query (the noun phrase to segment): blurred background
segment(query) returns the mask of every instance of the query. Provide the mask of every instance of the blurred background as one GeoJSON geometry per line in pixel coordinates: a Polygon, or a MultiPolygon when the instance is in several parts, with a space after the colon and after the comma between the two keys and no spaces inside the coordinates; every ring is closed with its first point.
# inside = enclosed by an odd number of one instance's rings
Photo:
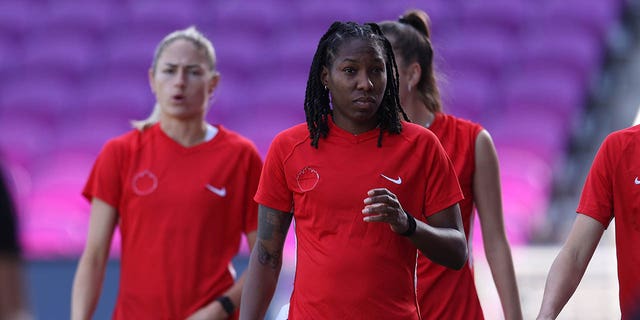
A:
{"type": "MultiPolygon", "coordinates": [[[[4,0],[0,2],[0,144],[3,162],[19,211],[21,239],[25,253],[30,304],[37,319],[63,319],[69,316],[71,281],[87,233],[89,204],[79,195],[97,155],[106,140],[130,130],[129,120],[146,118],[154,102],[146,76],[156,44],[169,32],[194,25],[209,37],[216,48],[221,79],[208,118],[252,139],[263,157],[275,133],[304,120],[303,102],[308,70],[319,39],[333,20],[350,20],[362,23],[395,19],[407,9],[421,8],[431,15],[436,64],[446,112],[478,122],[490,131],[499,154],[506,226],[512,249],[526,319],[534,318],[539,307],[546,273],[573,221],[580,192],[595,152],[608,132],[630,126],[640,103],[640,31],[640,0],[487,0],[483,1],[443,0],[407,1],[363,0],[294,1],[290,0],[236,1],[185,0],[173,2],[149,0],[4,0]]],[[[619,319],[612,226],[606,233],[579,289],[561,315],[560,319],[619,319]]],[[[487,319],[501,319],[501,310],[483,253],[479,230],[473,236],[477,283],[487,319]]],[[[119,237],[115,238],[101,299],[95,319],[109,319],[118,287],[119,237]]],[[[281,280],[268,317],[272,319],[290,295],[294,267],[294,239],[289,237],[281,280]]],[[[239,271],[247,265],[247,246],[236,260],[239,271]]]]}

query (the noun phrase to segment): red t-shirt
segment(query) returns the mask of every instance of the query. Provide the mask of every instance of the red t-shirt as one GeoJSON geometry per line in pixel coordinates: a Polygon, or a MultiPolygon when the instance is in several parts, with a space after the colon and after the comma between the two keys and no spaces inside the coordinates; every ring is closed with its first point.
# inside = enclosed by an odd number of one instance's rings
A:
{"type": "Polygon", "coordinates": [[[254,145],[246,139],[222,127],[212,140],[189,148],[183,147],[167,136],[157,124],[143,132],[135,130],[107,142],[97,159],[83,193],[88,200],[97,197],[117,209],[122,240],[122,249],[119,291],[113,319],[184,319],[193,312],[211,302],[233,285],[235,275],[230,262],[239,250],[241,234],[255,231],[257,227],[257,204],[252,199],[258,184],[262,163],[254,145]]]}
{"type": "Polygon", "coordinates": [[[416,248],[408,239],[393,232],[387,223],[364,223],[362,211],[368,189],[385,187],[395,194],[405,210],[421,220],[457,203],[462,197],[452,164],[433,133],[417,125],[404,122],[402,134],[384,134],[381,147],[377,147],[379,129],[356,135],[346,132],[330,121],[328,138],[320,139],[318,150],[311,146],[306,124],[296,126],[281,133],[275,138],[269,150],[255,199],[260,204],[285,212],[293,211],[297,241],[297,265],[293,291],[290,302],[289,319],[419,319],[415,290],[416,248]]]}
{"type": "MultiPolygon", "coordinates": [[[[468,259],[467,266],[459,270],[454,270],[435,263],[430,260],[423,255],[419,255],[418,262],[418,284],[417,289],[422,319],[483,319],[483,313],[476,290],[473,273],[472,258],[468,259]]],[[[471,249],[471,241],[470,231],[473,226],[474,211],[473,178],[475,171],[475,144],[478,135],[483,128],[479,125],[472,122],[441,113],[436,113],[434,121],[429,128],[439,139],[454,165],[461,188],[465,198],[459,203],[466,237],[471,249]]]]}
{"type": "Polygon", "coordinates": [[[596,156],[585,183],[577,210],[579,214],[584,214],[598,221],[606,228],[615,217],[617,259],[621,313],[623,318],[631,318],[633,311],[637,313],[640,306],[640,248],[640,126],[635,126],[612,133],[606,138],[596,156]]]}

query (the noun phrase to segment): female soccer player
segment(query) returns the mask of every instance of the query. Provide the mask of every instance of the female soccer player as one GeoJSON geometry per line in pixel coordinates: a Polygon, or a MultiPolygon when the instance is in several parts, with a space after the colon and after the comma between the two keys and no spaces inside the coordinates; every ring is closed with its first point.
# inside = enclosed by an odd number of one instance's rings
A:
{"type": "Polygon", "coordinates": [[[290,302],[289,319],[419,319],[415,290],[416,247],[432,260],[451,268],[461,269],[466,260],[467,250],[458,204],[462,195],[452,164],[434,134],[420,126],[400,121],[402,110],[399,103],[397,72],[392,48],[377,25],[335,22],[320,40],[310,69],[305,100],[306,123],[287,129],[276,136],[269,150],[255,199],[259,204],[258,238],[250,259],[248,275],[241,306],[241,319],[263,319],[275,289],[282,262],[282,250],[287,230],[294,217],[297,242],[297,263],[294,287],[290,302]]]}
{"type": "Polygon", "coordinates": [[[150,83],[157,100],[156,106],[149,119],[135,123],[135,129],[106,143],[95,164],[82,195],[92,202],[87,243],[75,276],[72,300],[72,319],[89,319],[94,311],[99,295],[114,229],[119,224],[122,238],[122,252],[119,290],[113,319],[223,319],[237,316],[236,308],[240,301],[243,278],[236,280],[230,261],[238,252],[242,233],[246,235],[250,246],[254,244],[257,225],[257,204],[252,199],[257,187],[262,163],[255,146],[245,138],[221,126],[210,125],[205,120],[209,99],[219,81],[213,45],[193,27],[168,34],[157,47],[149,74],[150,83]]]}
{"type": "MultiPolygon", "coordinates": [[[[479,215],[486,255],[502,304],[504,319],[522,319],[522,314],[511,254],[504,228],[498,162],[495,149],[489,133],[478,124],[443,113],[434,74],[433,59],[434,52],[430,40],[429,18],[422,10],[410,10],[397,21],[384,21],[380,26],[393,47],[400,75],[400,101],[411,121],[429,128],[437,136],[453,162],[465,199],[459,203],[466,237],[470,241],[470,231],[473,226],[473,210],[475,205],[479,215]]],[[[420,256],[418,268],[418,294],[422,319],[484,319],[474,282],[472,259],[468,260],[467,266],[459,271],[449,269],[435,263],[425,256],[420,256]]]]}

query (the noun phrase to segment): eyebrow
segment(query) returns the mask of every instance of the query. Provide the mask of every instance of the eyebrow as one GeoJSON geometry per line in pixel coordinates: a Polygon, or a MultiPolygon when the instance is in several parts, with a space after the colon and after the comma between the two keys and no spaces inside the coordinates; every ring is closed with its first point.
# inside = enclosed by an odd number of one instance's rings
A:
{"type": "MultiPolygon", "coordinates": [[[[199,68],[203,68],[198,64],[191,64],[184,66],[184,67],[188,69],[199,68]]],[[[166,66],[173,68],[176,68],[182,66],[178,64],[169,63],[165,63],[165,67],[166,66]]]]}

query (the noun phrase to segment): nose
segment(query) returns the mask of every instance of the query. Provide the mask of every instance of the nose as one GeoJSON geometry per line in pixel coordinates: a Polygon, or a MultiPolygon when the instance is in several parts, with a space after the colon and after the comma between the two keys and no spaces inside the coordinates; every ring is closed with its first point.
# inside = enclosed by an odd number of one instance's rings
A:
{"type": "Polygon", "coordinates": [[[361,90],[367,91],[372,90],[374,86],[370,76],[365,72],[361,72],[361,73],[358,78],[357,85],[358,89],[361,90]]]}
{"type": "Polygon", "coordinates": [[[177,87],[184,87],[186,82],[186,73],[184,70],[180,69],[176,72],[176,74],[174,80],[174,85],[177,87]]]}

